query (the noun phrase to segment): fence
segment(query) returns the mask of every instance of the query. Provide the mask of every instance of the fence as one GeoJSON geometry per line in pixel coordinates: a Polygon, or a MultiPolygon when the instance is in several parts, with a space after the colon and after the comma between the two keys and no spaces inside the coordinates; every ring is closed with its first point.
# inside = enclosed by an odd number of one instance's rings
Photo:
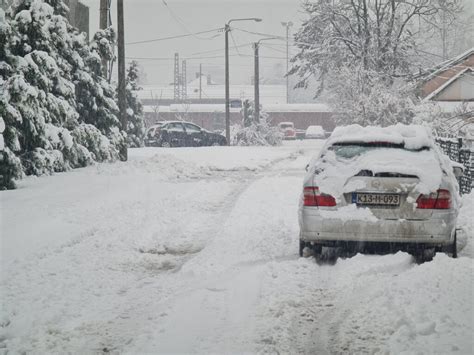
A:
{"type": "Polygon", "coordinates": [[[473,180],[474,172],[474,152],[473,150],[463,146],[463,142],[462,138],[443,138],[439,137],[435,139],[437,143],[444,152],[452,160],[463,164],[465,168],[464,173],[458,180],[461,194],[467,194],[471,192],[473,180]]]}

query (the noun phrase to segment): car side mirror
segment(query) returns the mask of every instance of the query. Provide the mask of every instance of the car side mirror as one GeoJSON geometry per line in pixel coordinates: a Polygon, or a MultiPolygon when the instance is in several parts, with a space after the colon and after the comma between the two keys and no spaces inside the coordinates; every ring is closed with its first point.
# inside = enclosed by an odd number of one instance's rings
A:
{"type": "Polygon", "coordinates": [[[307,164],[305,168],[305,171],[308,172],[309,168],[309,164],[307,164]]]}
{"type": "Polygon", "coordinates": [[[453,172],[455,177],[458,178],[462,176],[464,172],[462,168],[458,166],[453,166],[453,172]]]}

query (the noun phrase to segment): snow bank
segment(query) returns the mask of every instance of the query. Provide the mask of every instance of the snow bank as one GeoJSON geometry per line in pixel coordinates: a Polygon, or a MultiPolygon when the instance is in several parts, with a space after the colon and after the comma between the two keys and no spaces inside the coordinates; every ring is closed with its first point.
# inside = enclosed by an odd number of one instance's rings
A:
{"type": "Polygon", "coordinates": [[[257,148],[253,147],[234,146],[232,147],[211,147],[189,148],[174,148],[170,149],[154,148],[129,149],[131,159],[140,159],[154,157],[153,159],[158,159],[165,155],[171,155],[183,164],[188,164],[204,171],[260,171],[277,161],[293,156],[300,149],[289,146],[284,146],[276,149],[272,147],[261,147],[257,148]]]}
{"type": "Polygon", "coordinates": [[[474,191],[470,191],[472,193],[462,196],[462,206],[458,218],[458,223],[457,227],[460,228],[457,235],[459,255],[474,258],[474,191]]]}

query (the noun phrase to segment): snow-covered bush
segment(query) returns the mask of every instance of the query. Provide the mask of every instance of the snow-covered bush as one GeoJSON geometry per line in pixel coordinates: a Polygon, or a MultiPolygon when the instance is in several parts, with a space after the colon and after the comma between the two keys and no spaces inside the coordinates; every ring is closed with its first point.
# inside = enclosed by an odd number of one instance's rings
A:
{"type": "Polygon", "coordinates": [[[246,99],[242,111],[242,126],[234,127],[232,131],[232,136],[231,140],[233,145],[250,146],[259,146],[273,145],[271,146],[281,145],[282,141],[282,136],[278,128],[271,126],[266,113],[260,110],[260,118],[258,122],[253,119],[254,113],[253,102],[249,103],[246,99]]]}
{"type": "Polygon", "coordinates": [[[118,159],[119,152],[116,147],[112,144],[108,138],[101,133],[99,129],[92,125],[88,124],[81,124],[72,131],[72,135],[74,138],[76,143],[84,147],[92,154],[91,156],[94,161],[103,161],[114,160],[118,159]]]}
{"type": "Polygon", "coordinates": [[[241,127],[235,134],[232,141],[233,145],[248,146],[262,146],[273,145],[271,146],[281,145],[282,141],[282,137],[281,134],[277,128],[269,126],[266,121],[258,123],[253,123],[248,127],[241,127]]]}
{"type": "Polygon", "coordinates": [[[437,134],[457,137],[462,136],[471,136],[470,131],[473,125],[473,116],[472,106],[469,102],[465,102],[450,110],[445,110],[435,101],[425,101],[416,107],[416,114],[414,120],[415,124],[422,124],[430,126],[437,134]]]}
{"type": "Polygon", "coordinates": [[[59,172],[67,170],[67,164],[64,160],[63,155],[60,150],[47,150],[40,148],[35,148],[34,150],[26,153],[22,158],[23,167],[24,171],[27,175],[38,175],[49,174],[55,172],[59,172]]]}

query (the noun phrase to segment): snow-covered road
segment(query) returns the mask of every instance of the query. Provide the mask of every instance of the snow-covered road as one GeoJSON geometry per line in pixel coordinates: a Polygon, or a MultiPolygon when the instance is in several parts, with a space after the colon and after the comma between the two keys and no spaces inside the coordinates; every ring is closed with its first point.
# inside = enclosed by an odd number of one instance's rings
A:
{"type": "Polygon", "coordinates": [[[298,243],[297,207],[305,164],[322,147],[319,141],[290,142],[281,147],[226,147],[130,150],[130,162],[99,165],[49,177],[25,179],[19,189],[0,193],[1,241],[1,276],[0,353],[91,353],[115,351],[133,353],[251,353],[259,352],[324,354],[341,353],[448,353],[469,354],[473,352],[473,281],[472,223],[474,195],[465,196],[460,222],[465,231],[460,241],[464,247],[458,260],[438,254],[432,262],[418,265],[405,253],[383,256],[358,255],[350,259],[340,260],[333,266],[319,266],[311,259],[297,257],[298,243]]]}

